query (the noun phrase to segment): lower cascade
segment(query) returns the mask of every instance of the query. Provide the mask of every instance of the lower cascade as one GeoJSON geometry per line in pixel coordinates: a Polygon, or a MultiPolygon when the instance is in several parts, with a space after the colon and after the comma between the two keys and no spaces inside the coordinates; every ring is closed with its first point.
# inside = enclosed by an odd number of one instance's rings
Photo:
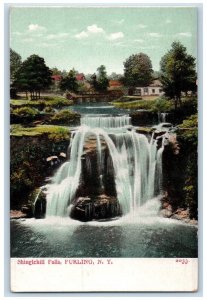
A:
{"type": "Polygon", "coordinates": [[[160,146],[157,145],[157,141],[153,136],[149,139],[144,135],[136,132],[134,127],[130,126],[130,116],[82,116],[81,125],[72,134],[68,150],[69,156],[68,160],[59,168],[49,184],[46,187],[47,202],[46,217],[53,216],[67,217],[71,215],[71,208],[84,197],[90,199],[105,197],[116,198],[122,215],[133,212],[143,205],[149,200],[158,195],[162,192],[162,154],[164,147],[164,139],[160,146]]]}

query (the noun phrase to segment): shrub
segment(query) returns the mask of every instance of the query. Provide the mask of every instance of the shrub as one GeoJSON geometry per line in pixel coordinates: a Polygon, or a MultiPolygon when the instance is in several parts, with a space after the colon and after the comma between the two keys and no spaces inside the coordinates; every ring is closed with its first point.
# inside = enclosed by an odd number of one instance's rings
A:
{"type": "Polygon", "coordinates": [[[152,111],[155,112],[167,112],[172,110],[173,108],[173,104],[172,102],[168,100],[163,97],[156,99],[151,108],[152,111]]]}
{"type": "Polygon", "coordinates": [[[78,113],[72,112],[69,110],[62,110],[52,116],[50,120],[50,123],[55,124],[63,124],[67,125],[71,124],[75,124],[79,121],[80,117],[80,115],[78,113]]]}
{"type": "Polygon", "coordinates": [[[56,111],[51,107],[53,106],[47,106],[44,108],[44,112],[47,113],[53,113],[56,111]]]}
{"type": "Polygon", "coordinates": [[[40,113],[37,109],[29,107],[19,107],[21,108],[11,109],[11,123],[22,123],[31,122],[38,118],[39,117],[40,113]]]}
{"type": "Polygon", "coordinates": [[[182,149],[184,164],[184,183],[183,192],[185,201],[185,205],[189,208],[190,212],[190,216],[197,219],[198,194],[198,176],[197,163],[198,165],[197,158],[198,160],[197,154],[198,132],[197,126],[198,124],[198,118],[197,113],[189,117],[185,120],[179,126],[180,129],[177,134],[177,137],[182,149]]]}

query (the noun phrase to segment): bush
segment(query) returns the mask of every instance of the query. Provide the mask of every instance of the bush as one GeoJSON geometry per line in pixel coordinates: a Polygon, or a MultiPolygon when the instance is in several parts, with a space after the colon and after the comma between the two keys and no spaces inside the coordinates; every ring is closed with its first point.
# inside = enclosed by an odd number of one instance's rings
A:
{"type": "Polygon", "coordinates": [[[173,108],[173,103],[170,101],[162,97],[157,99],[156,99],[151,108],[152,111],[155,112],[168,112],[172,110],[173,108]]]}
{"type": "Polygon", "coordinates": [[[68,125],[72,124],[74,125],[78,123],[80,119],[80,115],[78,113],[72,112],[69,110],[62,110],[52,116],[50,120],[50,123],[55,124],[62,124],[68,125]]]}
{"type": "Polygon", "coordinates": [[[113,102],[114,105],[119,108],[126,109],[130,109],[134,110],[139,109],[151,110],[151,108],[152,108],[154,104],[154,100],[137,100],[139,101],[122,102],[113,102]]]}
{"type": "Polygon", "coordinates": [[[56,111],[51,107],[53,106],[47,106],[44,108],[44,112],[47,113],[53,113],[56,111]]]}
{"type": "Polygon", "coordinates": [[[190,216],[197,219],[198,194],[198,168],[197,164],[198,164],[197,160],[198,158],[197,154],[198,132],[197,126],[198,124],[198,117],[196,113],[183,121],[183,123],[179,125],[180,130],[178,131],[177,136],[179,142],[181,146],[183,156],[184,166],[184,182],[183,193],[185,201],[185,205],[189,208],[190,212],[190,216]]]}
{"type": "Polygon", "coordinates": [[[197,129],[198,123],[198,116],[198,115],[196,114],[192,115],[183,121],[184,122],[177,127],[181,130],[178,131],[178,139],[179,139],[184,143],[189,145],[190,149],[193,147],[196,149],[197,149],[198,134],[198,127],[197,129]]]}
{"type": "Polygon", "coordinates": [[[20,123],[31,122],[38,118],[40,114],[40,113],[37,109],[29,107],[19,107],[21,108],[11,109],[11,123],[20,123]]]}

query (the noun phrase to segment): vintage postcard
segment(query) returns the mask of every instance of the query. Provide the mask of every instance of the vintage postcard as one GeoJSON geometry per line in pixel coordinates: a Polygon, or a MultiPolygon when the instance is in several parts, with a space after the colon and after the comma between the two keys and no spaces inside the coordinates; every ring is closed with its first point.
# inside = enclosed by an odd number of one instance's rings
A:
{"type": "Polygon", "coordinates": [[[10,6],[10,78],[11,172],[10,176],[11,292],[107,292],[170,291],[195,292],[198,288],[198,212],[197,151],[198,119],[197,104],[198,100],[197,15],[197,7],[168,7],[115,7],[23,6],[10,6]]]}

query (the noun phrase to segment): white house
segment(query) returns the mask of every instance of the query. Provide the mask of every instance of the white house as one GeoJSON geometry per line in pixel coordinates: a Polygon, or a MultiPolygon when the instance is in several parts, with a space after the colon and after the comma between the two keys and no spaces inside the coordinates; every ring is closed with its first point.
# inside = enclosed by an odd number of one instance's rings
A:
{"type": "Polygon", "coordinates": [[[149,86],[143,87],[136,87],[134,90],[133,95],[142,96],[162,96],[164,93],[162,87],[162,83],[157,79],[156,79],[152,81],[152,82],[149,86]]]}

